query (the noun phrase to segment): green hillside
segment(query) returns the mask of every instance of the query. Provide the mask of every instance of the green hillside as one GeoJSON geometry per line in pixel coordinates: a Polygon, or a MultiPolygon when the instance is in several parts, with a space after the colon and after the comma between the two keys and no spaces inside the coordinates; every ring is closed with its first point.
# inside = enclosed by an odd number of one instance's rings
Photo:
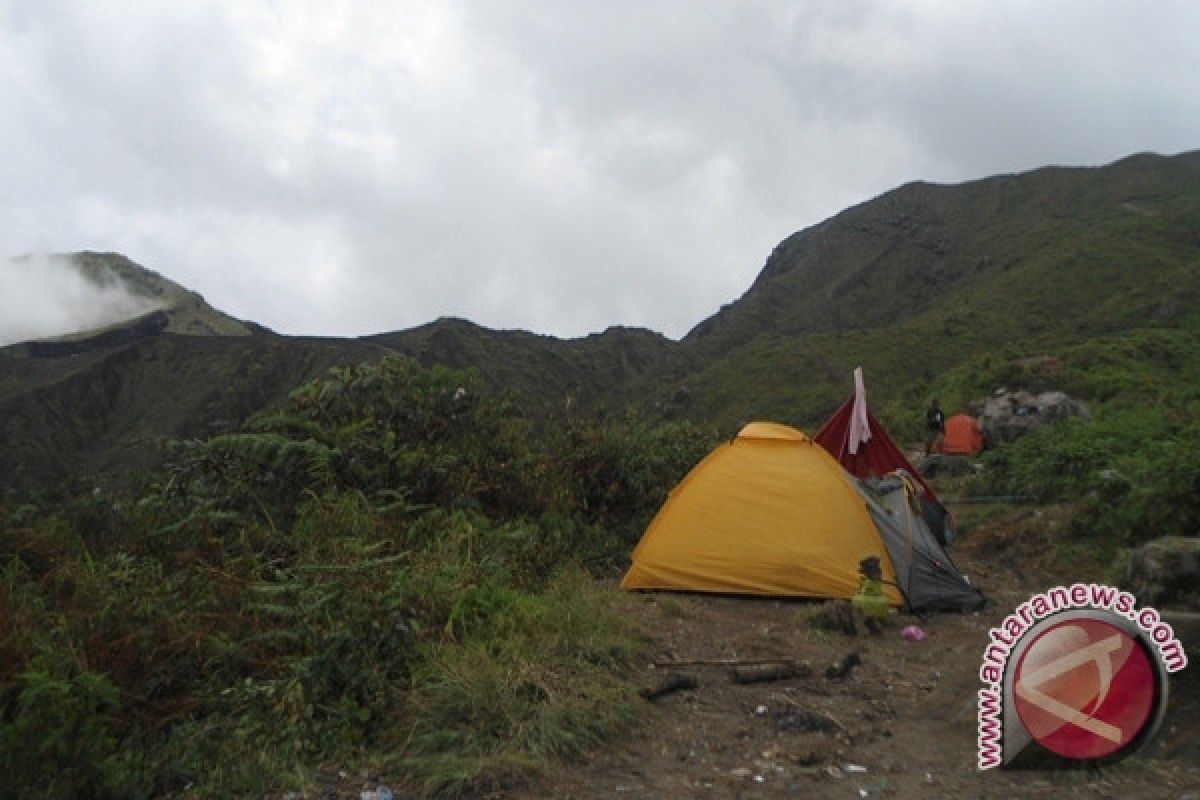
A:
{"type": "Polygon", "coordinates": [[[952,303],[959,325],[998,314],[1019,323],[1055,327],[1049,317],[1082,321],[1085,330],[1140,323],[1153,314],[1170,317],[1180,312],[1170,304],[1185,287],[1195,313],[1196,220],[1200,207],[1200,152],[1171,157],[1135,156],[1102,168],[1048,168],[1021,175],[996,177],[954,186],[913,183],[890,192],[789,237],[776,248],[747,294],[689,332],[684,342],[704,352],[724,353],[761,335],[868,330],[896,324],[952,303]],[[1114,291],[1139,286],[1133,296],[1120,296],[1114,291]],[[1068,296],[1076,309],[1063,308],[1068,296]]]}
{"type": "Polygon", "coordinates": [[[551,413],[561,414],[601,406],[619,407],[640,402],[636,380],[647,375],[680,379],[689,361],[674,342],[657,333],[643,329],[616,327],[583,338],[566,340],[520,331],[493,331],[463,320],[446,318],[411,330],[371,336],[368,340],[413,357],[425,365],[439,364],[455,367],[478,367],[493,387],[513,389],[551,413]]]}
{"type": "Polygon", "coordinates": [[[59,481],[117,483],[162,460],[164,440],[211,435],[234,427],[253,412],[285,398],[292,388],[338,364],[379,358],[385,351],[366,342],[258,334],[242,336],[192,336],[161,333],[134,343],[48,359],[0,353],[0,486],[56,485],[59,481]]]}
{"type": "Polygon", "coordinates": [[[701,366],[684,378],[697,401],[692,414],[728,424],[748,416],[775,416],[809,425],[819,421],[849,389],[849,374],[855,364],[863,364],[877,405],[921,407],[945,370],[986,353],[1011,359],[1061,351],[1093,338],[1146,329],[1198,330],[1200,323],[1200,152],[1168,158],[1139,155],[1099,169],[1049,168],[1022,175],[998,177],[956,186],[908,185],[786,239],[778,246],[749,292],[689,333],[680,346],[701,366]]]}
{"type": "Polygon", "coordinates": [[[492,388],[516,390],[545,420],[602,412],[684,419],[729,430],[748,418],[775,418],[811,429],[847,394],[852,367],[864,365],[873,404],[902,435],[912,435],[918,412],[956,367],[987,356],[1005,362],[1032,356],[1055,355],[1094,339],[1151,330],[1195,332],[1200,325],[1200,152],[1170,157],[1140,154],[1101,168],[1048,168],[950,186],[912,183],[857,206],[780,242],[749,291],[675,342],[645,329],[618,328],[571,341],[520,331],[492,331],[463,320],[442,319],[420,327],[354,340],[278,336],[210,309],[191,293],[115,254],[80,254],[83,269],[115,273],[133,291],[165,298],[169,319],[144,320],[51,343],[0,348],[0,409],[3,425],[0,478],[23,482],[151,464],[160,456],[156,440],[228,427],[328,367],[399,351],[423,363],[477,369],[492,388]]]}

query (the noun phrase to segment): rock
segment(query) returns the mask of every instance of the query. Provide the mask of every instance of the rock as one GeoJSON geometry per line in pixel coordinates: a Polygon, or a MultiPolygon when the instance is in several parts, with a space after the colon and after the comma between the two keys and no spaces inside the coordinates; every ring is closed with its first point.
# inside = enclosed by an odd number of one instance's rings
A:
{"type": "Polygon", "coordinates": [[[862,664],[861,658],[857,652],[851,652],[845,656],[836,664],[832,665],[827,669],[825,674],[827,679],[836,680],[845,680],[854,668],[862,664]]]}
{"type": "Polygon", "coordinates": [[[1135,595],[1140,606],[1168,607],[1181,610],[1200,611],[1200,538],[1180,537],[1171,536],[1154,540],[1130,552],[1122,585],[1135,595]]]}
{"type": "Polygon", "coordinates": [[[1090,418],[1090,411],[1082,404],[1060,391],[1049,391],[1037,395],[1034,401],[1039,417],[1044,420],[1051,421],[1073,417],[1090,418]]]}
{"type": "Polygon", "coordinates": [[[993,439],[1003,443],[1010,443],[1039,428],[1046,424],[1040,418],[1033,416],[1012,416],[1007,418],[995,421],[990,428],[993,432],[993,439]]]}
{"type": "Polygon", "coordinates": [[[987,448],[1010,442],[1049,423],[1076,417],[1089,418],[1089,412],[1085,406],[1061,391],[1047,391],[1036,395],[1025,391],[1011,391],[1001,388],[989,397],[971,406],[979,411],[979,423],[987,448]]]}
{"type": "Polygon", "coordinates": [[[917,465],[918,473],[924,477],[949,476],[956,476],[966,474],[972,470],[971,462],[964,456],[935,453],[923,457],[917,465]]]}

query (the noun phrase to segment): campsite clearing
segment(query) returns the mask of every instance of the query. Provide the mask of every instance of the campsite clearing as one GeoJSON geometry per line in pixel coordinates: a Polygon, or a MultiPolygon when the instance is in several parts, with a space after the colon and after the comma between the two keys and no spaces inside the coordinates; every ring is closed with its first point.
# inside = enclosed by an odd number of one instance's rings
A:
{"type": "Polygon", "coordinates": [[[625,595],[628,613],[639,621],[650,643],[642,680],[649,687],[668,672],[651,662],[740,661],[785,658],[807,661],[813,668],[791,679],[747,684],[733,682],[729,663],[680,667],[679,671],[695,676],[699,687],[673,692],[645,705],[645,725],[631,740],[596,753],[588,764],[563,766],[548,782],[523,790],[519,797],[602,798],[793,798],[1060,797],[1070,794],[1089,797],[1180,798],[1200,790],[1200,739],[1191,728],[1200,711],[1195,692],[1182,689],[1196,680],[1186,672],[1175,679],[1168,717],[1149,751],[1099,771],[1020,773],[976,770],[978,668],[988,630],[1028,595],[1068,578],[1043,571],[1045,537],[1030,537],[1018,513],[1011,524],[988,525],[965,536],[954,555],[994,602],[982,612],[937,614],[923,620],[894,615],[881,636],[850,637],[817,629],[809,623],[820,603],[755,598],[663,593],[625,595]],[[841,680],[825,678],[826,667],[856,651],[863,662],[841,680]],[[922,642],[905,641],[901,628],[915,621],[927,635],[922,642]]]}

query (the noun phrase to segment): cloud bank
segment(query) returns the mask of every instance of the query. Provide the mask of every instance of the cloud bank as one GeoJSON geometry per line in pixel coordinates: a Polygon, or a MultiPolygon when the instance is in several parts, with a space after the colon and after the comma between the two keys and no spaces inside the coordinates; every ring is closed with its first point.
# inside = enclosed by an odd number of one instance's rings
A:
{"type": "Polygon", "coordinates": [[[130,295],[112,272],[100,272],[94,281],[84,276],[69,259],[53,256],[37,255],[14,259],[0,259],[0,346],[33,339],[46,338],[104,326],[152,312],[157,306],[151,299],[130,295]]]}

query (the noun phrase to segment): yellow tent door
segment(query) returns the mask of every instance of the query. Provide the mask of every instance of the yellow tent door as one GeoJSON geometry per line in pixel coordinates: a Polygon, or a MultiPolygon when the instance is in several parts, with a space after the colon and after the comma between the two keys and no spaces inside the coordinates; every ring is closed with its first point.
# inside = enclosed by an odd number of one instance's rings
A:
{"type": "MultiPolygon", "coordinates": [[[[798,597],[849,598],[858,589],[858,561],[868,556],[879,556],[886,581],[895,581],[891,562],[863,501],[839,463],[801,432],[781,424],[758,422],[746,426],[732,442],[720,446],[699,463],[671,494],[645,532],[632,557],[632,565],[622,582],[623,589],[659,589],[798,597]]],[[[900,606],[900,593],[888,586],[889,600],[900,606]]]]}

